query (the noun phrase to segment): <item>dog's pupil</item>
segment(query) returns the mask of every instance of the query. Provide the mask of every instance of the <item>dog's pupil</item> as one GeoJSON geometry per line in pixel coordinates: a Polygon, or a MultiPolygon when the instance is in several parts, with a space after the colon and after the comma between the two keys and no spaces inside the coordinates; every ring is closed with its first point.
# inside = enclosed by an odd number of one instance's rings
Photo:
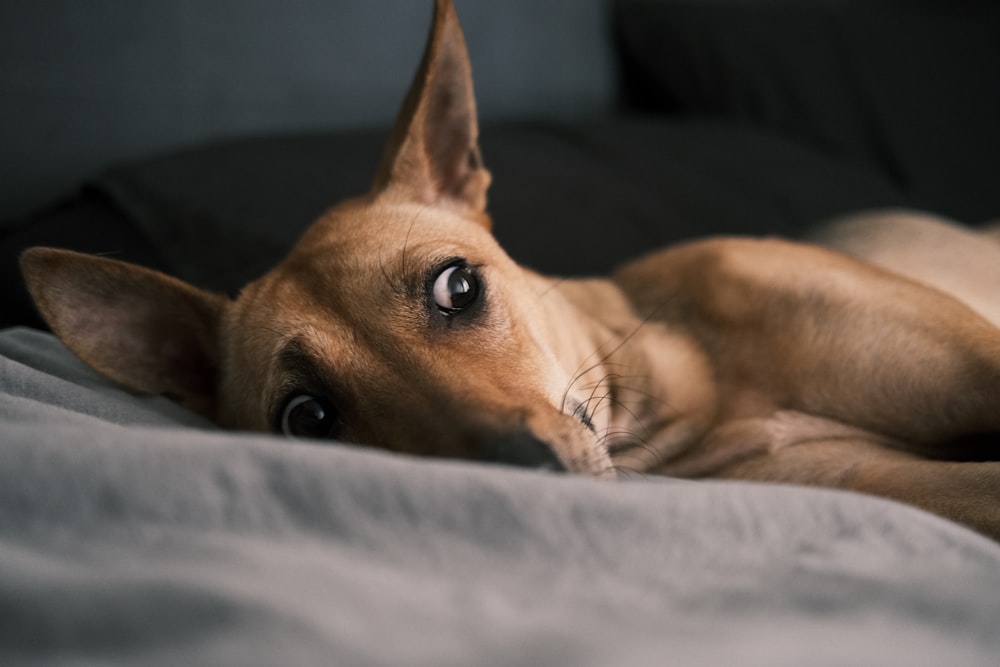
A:
{"type": "Polygon", "coordinates": [[[294,434],[308,436],[324,435],[330,428],[330,414],[325,406],[319,400],[311,399],[302,402],[294,408],[289,416],[289,427],[294,434]]]}
{"type": "Polygon", "coordinates": [[[452,303],[452,307],[461,308],[471,303],[475,296],[475,291],[472,282],[473,278],[468,269],[460,267],[450,273],[448,284],[448,289],[452,303]]]}
{"type": "Polygon", "coordinates": [[[467,276],[463,274],[463,270],[459,269],[451,273],[449,283],[449,291],[453,297],[459,297],[469,292],[471,288],[467,276]]]}

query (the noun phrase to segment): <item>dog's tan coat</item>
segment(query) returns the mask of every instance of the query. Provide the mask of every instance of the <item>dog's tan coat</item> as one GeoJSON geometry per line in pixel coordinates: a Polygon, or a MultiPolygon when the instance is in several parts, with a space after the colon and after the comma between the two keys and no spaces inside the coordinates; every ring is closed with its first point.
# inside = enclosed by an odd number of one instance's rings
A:
{"type": "MultiPolygon", "coordinates": [[[[638,259],[607,279],[561,280],[540,276],[511,261],[491,235],[485,200],[490,178],[481,160],[470,70],[462,34],[450,2],[438,0],[431,38],[369,194],[335,206],[309,229],[285,260],[231,301],[145,269],[65,251],[34,248],[23,257],[24,276],[43,316],[67,345],[101,373],[135,390],[166,394],[230,428],[272,430],[275,412],[288,393],[322,386],[335,399],[344,424],[337,437],[413,454],[479,458],[484,448],[517,432],[546,445],[570,471],[607,476],[618,470],[821,485],[873,493],[910,502],[1000,538],[1000,475],[995,434],[1000,433],[1000,332],[996,325],[999,245],[954,226],[912,214],[895,213],[867,220],[865,231],[913,223],[934,230],[934,243],[905,248],[884,234],[869,258],[886,268],[819,247],[774,240],[714,239],[681,245],[638,259]],[[428,276],[452,257],[475,268],[482,287],[481,307],[475,316],[437,312],[427,293],[428,276]],[[957,268],[932,259],[944,243],[975,257],[957,268]]],[[[837,242],[856,255],[866,251],[846,222],[837,242]]]]}

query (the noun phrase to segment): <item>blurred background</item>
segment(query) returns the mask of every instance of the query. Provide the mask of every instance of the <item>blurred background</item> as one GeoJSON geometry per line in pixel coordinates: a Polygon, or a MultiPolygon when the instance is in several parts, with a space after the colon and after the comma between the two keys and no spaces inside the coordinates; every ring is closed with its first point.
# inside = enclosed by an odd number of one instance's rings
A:
{"type": "MultiPolygon", "coordinates": [[[[387,126],[394,116],[421,53],[431,15],[432,0],[3,0],[0,14],[0,220],[15,218],[71,189],[84,178],[113,163],[220,138],[275,132],[387,126]]],[[[456,0],[475,69],[480,112],[487,121],[519,117],[570,118],[603,113],[614,101],[616,87],[609,2],[600,0],[456,0]]]]}
{"type": "MultiPolygon", "coordinates": [[[[493,179],[488,200],[496,237],[517,262],[562,276],[602,273],[655,246],[717,234],[804,236],[824,220],[873,208],[907,207],[936,213],[970,224],[1000,219],[1000,5],[996,0],[454,0],[470,49],[482,127],[481,146],[493,179]]],[[[368,189],[386,134],[420,58],[433,12],[430,0],[4,0],[0,2],[0,325],[42,325],[21,283],[17,258],[26,247],[49,245],[114,256],[160,269],[200,286],[233,294],[277,261],[328,205],[368,189]]]]}

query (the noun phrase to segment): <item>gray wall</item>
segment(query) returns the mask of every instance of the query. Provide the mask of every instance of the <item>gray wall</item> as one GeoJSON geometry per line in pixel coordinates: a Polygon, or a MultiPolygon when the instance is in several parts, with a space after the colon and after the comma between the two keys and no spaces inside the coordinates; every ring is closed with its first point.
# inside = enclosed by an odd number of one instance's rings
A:
{"type": "MultiPolygon", "coordinates": [[[[431,14],[432,0],[27,0],[1,0],[0,5],[0,220],[10,219],[72,190],[82,179],[109,164],[212,139],[259,133],[389,124],[419,58],[431,14]]],[[[470,45],[482,117],[489,119],[586,116],[601,113],[611,105],[615,87],[607,0],[455,0],[470,45]]]]}

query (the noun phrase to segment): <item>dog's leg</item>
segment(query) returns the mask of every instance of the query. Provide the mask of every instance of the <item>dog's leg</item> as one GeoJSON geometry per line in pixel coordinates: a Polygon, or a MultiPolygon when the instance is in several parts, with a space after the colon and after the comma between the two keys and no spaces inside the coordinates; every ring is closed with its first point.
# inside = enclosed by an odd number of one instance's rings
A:
{"type": "Polygon", "coordinates": [[[786,447],[733,464],[718,473],[716,477],[771,482],[816,485],[868,493],[908,503],[939,515],[959,522],[1000,541],[1000,462],[962,463],[926,460],[911,454],[892,450],[862,439],[843,439],[786,447]]]}
{"type": "Polygon", "coordinates": [[[933,215],[902,210],[889,210],[864,213],[831,223],[814,234],[812,240],[941,290],[964,302],[996,325],[1000,326],[1000,248],[995,241],[1000,241],[1000,224],[979,229],[970,228],[933,215]]]}
{"type": "Polygon", "coordinates": [[[996,243],[1000,243],[1000,221],[993,220],[987,223],[986,224],[981,231],[981,234],[990,241],[996,243]]]}
{"type": "MultiPolygon", "coordinates": [[[[695,243],[658,253],[628,266],[615,277],[640,311],[690,333],[702,345],[713,364],[722,395],[720,420],[763,415],[781,408],[824,417],[907,443],[916,452],[935,458],[950,458],[952,442],[974,435],[1000,432],[1000,330],[967,307],[945,294],[845,256],[815,247],[783,242],[727,239],[695,243]]],[[[986,459],[1000,459],[997,443],[984,443],[971,455],[986,459]]]]}

